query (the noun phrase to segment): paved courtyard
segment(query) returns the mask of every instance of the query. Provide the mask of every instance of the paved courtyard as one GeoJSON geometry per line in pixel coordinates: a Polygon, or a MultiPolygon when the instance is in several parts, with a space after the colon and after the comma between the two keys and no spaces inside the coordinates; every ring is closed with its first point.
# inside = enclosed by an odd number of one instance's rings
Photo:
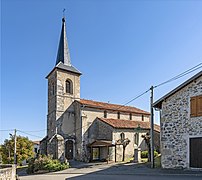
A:
{"type": "Polygon", "coordinates": [[[104,163],[102,164],[86,164],[76,165],[76,167],[68,169],[63,171],[51,173],[36,175],[27,175],[19,176],[21,180],[56,180],[54,179],[61,180],[75,180],[80,180],[84,179],[95,180],[93,179],[99,180],[106,179],[113,180],[111,179],[121,180],[126,179],[124,180],[137,179],[144,180],[148,179],[153,180],[166,180],[170,179],[175,180],[189,180],[202,179],[202,171],[197,171],[175,170],[169,170],[155,169],[151,169],[147,166],[144,164],[125,163],[109,164],[104,163]]]}

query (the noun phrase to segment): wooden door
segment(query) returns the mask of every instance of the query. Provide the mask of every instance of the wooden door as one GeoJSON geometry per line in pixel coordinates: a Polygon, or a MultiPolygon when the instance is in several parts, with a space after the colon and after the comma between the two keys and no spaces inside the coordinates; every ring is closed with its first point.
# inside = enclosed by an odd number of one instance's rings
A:
{"type": "Polygon", "coordinates": [[[190,138],[190,167],[198,168],[202,168],[202,137],[198,137],[200,138],[190,138]]]}
{"type": "Polygon", "coordinates": [[[66,140],[65,149],[65,156],[68,160],[72,160],[73,158],[73,141],[72,140],[68,140],[67,142],[66,140]]]}

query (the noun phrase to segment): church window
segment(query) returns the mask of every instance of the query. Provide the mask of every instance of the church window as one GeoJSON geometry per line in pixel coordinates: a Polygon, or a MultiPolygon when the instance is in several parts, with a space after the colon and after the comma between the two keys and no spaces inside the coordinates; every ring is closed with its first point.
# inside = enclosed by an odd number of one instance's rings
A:
{"type": "Polygon", "coordinates": [[[56,84],[52,83],[50,85],[50,95],[55,95],[55,85],[56,84]]]}
{"type": "Polygon", "coordinates": [[[144,115],[142,113],[142,121],[144,121],[144,115]]]}
{"type": "Polygon", "coordinates": [[[107,118],[107,111],[104,111],[104,118],[107,118]]]}
{"type": "Polygon", "coordinates": [[[52,89],[52,94],[55,95],[55,84],[53,82],[52,89]]]}
{"type": "Polygon", "coordinates": [[[134,142],[137,146],[139,143],[139,133],[135,133],[134,138],[134,142]]]}
{"type": "Polygon", "coordinates": [[[125,134],[122,132],[120,135],[121,140],[124,140],[125,138],[125,134]]]}
{"type": "Polygon", "coordinates": [[[73,88],[72,81],[70,80],[66,80],[65,85],[66,89],[66,93],[73,94],[73,88]]]}
{"type": "Polygon", "coordinates": [[[117,118],[120,119],[120,112],[117,113],[117,118]]]}
{"type": "Polygon", "coordinates": [[[132,113],[129,114],[129,119],[132,120],[132,113]]]}
{"type": "Polygon", "coordinates": [[[190,99],[190,116],[193,117],[197,117],[202,116],[202,95],[198,96],[192,97],[190,99]]]}

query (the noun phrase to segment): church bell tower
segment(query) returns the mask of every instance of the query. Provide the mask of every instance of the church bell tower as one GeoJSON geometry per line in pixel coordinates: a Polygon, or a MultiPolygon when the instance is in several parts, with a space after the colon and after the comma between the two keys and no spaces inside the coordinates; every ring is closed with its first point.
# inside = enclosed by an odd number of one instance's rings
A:
{"type": "Polygon", "coordinates": [[[66,34],[66,26],[65,19],[63,16],[62,21],[62,27],[59,44],[55,67],[53,69],[47,76],[48,82],[48,104],[47,127],[47,137],[49,141],[56,133],[57,135],[57,121],[65,111],[74,101],[75,100],[79,100],[80,98],[80,78],[81,72],[71,65],[70,56],[68,45],[66,34]]]}

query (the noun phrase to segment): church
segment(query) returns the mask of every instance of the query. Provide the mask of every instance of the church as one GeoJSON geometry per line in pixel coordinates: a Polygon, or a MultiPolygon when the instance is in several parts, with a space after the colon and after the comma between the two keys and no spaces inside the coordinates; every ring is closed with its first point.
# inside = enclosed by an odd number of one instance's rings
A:
{"type": "MultiPolygon", "coordinates": [[[[150,131],[150,113],[132,106],[126,106],[101,102],[83,99],[80,98],[80,77],[82,74],[78,69],[73,66],[70,60],[70,56],[66,34],[66,28],[65,19],[63,16],[62,21],[62,27],[57,56],[55,67],[49,73],[46,78],[48,81],[48,103],[47,126],[47,135],[40,143],[40,150],[42,154],[51,154],[53,157],[62,161],[66,160],[75,160],[88,162],[91,161],[104,161],[108,160],[113,161],[122,161],[133,158],[135,155],[140,156],[140,151],[147,150],[147,146],[142,135],[144,135],[150,131]]],[[[159,151],[159,143],[160,129],[158,125],[154,125],[155,150],[159,151]]]]}

